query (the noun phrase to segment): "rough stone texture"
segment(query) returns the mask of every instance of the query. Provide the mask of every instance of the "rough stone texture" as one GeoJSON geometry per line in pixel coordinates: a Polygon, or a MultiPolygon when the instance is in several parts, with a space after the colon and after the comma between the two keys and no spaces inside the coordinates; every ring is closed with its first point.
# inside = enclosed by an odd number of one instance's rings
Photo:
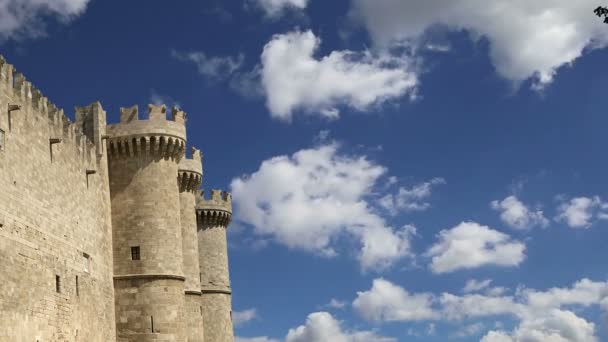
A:
{"type": "Polygon", "coordinates": [[[231,198],[229,194],[214,190],[211,195],[211,199],[199,198],[197,202],[198,235],[199,249],[199,259],[202,278],[201,282],[203,315],[205,327],[205,336],[207,341],[228,342],[234,342],[231,307],[231,292],[229,274],[227,248],[226,229],[231,219],[231,198]]]}
{"type": "Polygon", "coordinates": [[[187,340],[190,342],[204,342],[203,320],[201,302],[201,292],[199,258],[197,236],[197,227],[195,207],[196,194],[202,182],[202,159],[200,151],[192,149],[192,159],[183,158],[180,162],[178,168],[178,182],[180,194],[182,249],[183,251],[183,263],[184,274],[186,278],[185,285],[186,303],[185,316],[187,340]]]}
{"type": "Polygon", "coordinates": [[[0,307],[0,341],[47,342],[61,341],[88,342],[136,341],[207,342],[233,341],[227,252],[225,230],[230,220],[231,210],[230,195],[214,191],[211,200],[198,200],[202,210],[195,210],[195,194],[202,181],[202,155],[195,149],[191,159],[183,159],[186,144],[185,113],[176,109],[167,115],[166,107],[149,105],[149,118],[140,120],[137,107],[121,108],[120,124],[106,125],[106,114],[98,102],[76,109],[74,124],[0,56],[0,129],[5,141],[0,146],[0,307]],[[131,247],[140,246],[140,260],[131,260],[131,247]],[[60,279],[59,291],[56,286],[56,276],[60,279]]]}
{"type": "Polygon", "coordinates": [[[203,317],[205,324],[205,334],[206,341],[223,342],[234,342],[231,306],[231,295],[223,293],[204,293],[202,297],[203,317]]]}
{"type": "MultiPolygon", "coordinates": [[[[188,294],[185,296],[186,314],[185,318],[186,326],[186,333],[188,342],[205,342],[203,312],[200,292],[199,290],[199,294],[188,294]]],[[[209,338],[207,341],[211,341],[209,338]]]]}
{"type": "Polygon", "coordinates": [[[84,341],[107,342],[115,339],[112,269],[112,239],[107,164],[102,141],[94,138],[105,134],[105,113],[98,103],[79,109],[79,123],[70,123],[59,109],[50,103],[19,74],[13,79],[12,67],[0,57],[0,127],[5,133],[5,147],[0,153],[0,289],[0,341],[84,341]],[[9,120],[8,105],[21,105],[21,110],[11,111],[9,120]],[[56,275],[60,276],[60,293],[56,291],[56,275]],[[85,271],[85,255],[88,255],[88,266],[85,271]],[[51,139],[62,139],[56,143],[51,145],[51,139]],[[87,170],[96,172],[87,176],[87,170]],[[78,276],[78,294],[75,288],[78,276]]]}
{"type": "Polygon", "coordinates": [[[146,342],[150,341],[167,342],[179,342],[186,341],[184,334],[184,323],[182,318],[184,307],[183,279],[151,278],[138,277],[130,279],[115,280],[116,306],[116,320],[118,339],[131,342],[146,342]]]}
{"type": "Polygon", "coordinates": [[[166,136],[162,123],[170,123],[164,118],[155,116],[159,112],[164,113],[165,107],[150,106],[150,120],[155,124],[148,127],[150,131],[145,135],[139,130],[131,129],[131,125],[142,126],[146,121],[123,122],[114,126],[109,137],[110,151],[109,160],[113,234],[114,266],[115,278],[128,278],[115,281],[116,291],[115,295],[117,327],[118,336],[133,341],[171,341],[180,342],[185,340],[184,306],[185,302],[182,245],[181,213],[179,191],[176,180],[178,173],[178,160],[183,155],[184,137],[166,136]],[[140,260],[132,260],[131,247],[140,247],[140,260]],[[153,319],[157,328],[153,332],[150,326],[142,323],[153,319]],[[149,281],[148,276],[153,276],[159,280],[149,281]],[[137,136],[123,134],[137,131],[137,136]],[[182,295],[176,303],[176,294],[182,295]],[[116,151],[112,146],[121,147],[116,151]]]}

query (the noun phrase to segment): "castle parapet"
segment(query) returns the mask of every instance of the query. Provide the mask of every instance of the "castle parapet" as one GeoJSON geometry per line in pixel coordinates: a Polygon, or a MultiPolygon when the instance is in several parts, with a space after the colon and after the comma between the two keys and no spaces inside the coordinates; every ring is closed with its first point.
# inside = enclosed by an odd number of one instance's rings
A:
{"type": "Polygon", "coordinates": [[[166,105],[150,105],[148,107],[148,119],[140,121],[138,106],[120,109],[120,123],[107,126],[109,156],[114,158],[140,156],[149,156],[175,159],[179,160],[184,156],[186,142],[185,113],[175,108],[172,111],[171,117],[167,119],[166,105]]]}
{"type": "Polygon", "coordinates": [[[211,190],[211,198],[207,200],[204,196],[204,190],[198,199],[196,205],[197,217],[202,224],[206,225],[220,225],[226,227],[228,226],[231,220],[232,210],[232,198],[230,193],[219,190],[211,190]]]}
{"type": "Polygon", "coordinates": [[[202,183],[203,170],[202,167],[202,155],[201,151],[195,148],[191,148],[190,158],[182,158],[178,165],[178,182],[180,187],[180,191],[187,191],[196,192],[200,187],[202,183]]]}
{"type": "Polygon", "coordinates": [[[100,142],[99,137],[105,134],[105,114],[100,104],[96,107],[92,105],[88,107],[95,114],[87,115],[82,115],[83,109],[76,109],[81,112],[81,118],[72,123],[65,115],[64,111],[49,101],[43,93],[29,82],[23,74],[16,71],[13,65],[7,63],[4,57],[0,55],[0,100],[8,105],[8,128],[15,134],[22,134],[24,129],[31,133],[34,129],[49,135],[49,141],[61,142],[64,149],[74,151],[84,164],[95,161],[95,150],[97,145],[97,156],[101,155],[100,142]],[[92,120],[102,120],[95,124],[92,120]]]}

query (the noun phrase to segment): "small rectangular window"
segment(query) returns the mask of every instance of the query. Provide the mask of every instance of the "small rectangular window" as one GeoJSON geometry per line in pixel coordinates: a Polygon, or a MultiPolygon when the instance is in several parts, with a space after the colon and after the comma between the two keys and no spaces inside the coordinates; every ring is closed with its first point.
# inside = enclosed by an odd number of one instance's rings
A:
{"type": "Polygon", "coordinates": [[[5,142],[5,133],[1,128],[0,130],[0,151],[4,150],[5,142]]]}
{"type": "Polygon", "coordinates": [[[59,275],[56,275],[56,291],[57,293],[61,293],[61,280],[59,275]]]}
{"type": "Polygon", "coordinates": [[[90,256],[88,254],[84,253],[83,254],[83,271],[88,273],[89,271],[89,262],[90,256]]]}
{"type": "Polygon", "coordinates": [[[76,287],[76,296],[79,296],[79,279],[77,275],[75,279],[76,283],[75,281],[76,287]]]}
{"type": "Polygon", "coordinates": [[[140,260],[140,247],[138,246],[134,246],[136,247],[131,247],[131,254],[132,260],[140,260]]]}

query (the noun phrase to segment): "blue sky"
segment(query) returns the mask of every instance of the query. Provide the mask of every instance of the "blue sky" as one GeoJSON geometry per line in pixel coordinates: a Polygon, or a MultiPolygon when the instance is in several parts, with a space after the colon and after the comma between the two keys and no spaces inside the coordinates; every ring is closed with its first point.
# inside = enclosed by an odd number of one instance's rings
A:
{"type": "Polygon", "coordinates": [[[608,164],[603,157],[608,141],[604,93],[608,86],[608,73],[604,68],[608,53],[608,26],[592,13],[598,2],[562,0],[522,1],[290,0],[162,1],[137,2],[88,0],[8,0],[0,3],[0,52],[52,101],[72,115],[72,107],[100,100],[112,122],[118,121],[118,108],[159,102],[179,106],[188,113],[189,143],[204,150],[205,187],[232,190],[236,216],[229,233],[230,261],[237,342],[483,341],[607,341],[608,275],[603,261],[607,259],[608,194],[604,185],[608,164]]]}

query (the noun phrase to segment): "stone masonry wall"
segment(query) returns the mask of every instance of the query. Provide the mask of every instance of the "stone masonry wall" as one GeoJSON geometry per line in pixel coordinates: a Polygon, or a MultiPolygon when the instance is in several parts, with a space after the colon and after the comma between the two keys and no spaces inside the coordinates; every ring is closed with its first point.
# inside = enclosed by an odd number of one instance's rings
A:
{"type": "Polygon", "coordinates": [[[105,129],[105,113],[98,104],[93,104],[100,125],[88,117],[86,123],[94,130],[89,130],[90,138],[80,134],[84,129],[68,121],[60,110],[51,104],[18,73],[13,80],[12,68],[0,57],[0,128],[4,133],[0,155],[0,291],[0,341],[25,342],[85,341],[98,342],[116,341],[113,296],[110,204],[106,156],[102,147],[92,144],[95,133],[102,134],[105,129]],[[9,118],[9,105],[20,105],[22,109],[11,111],[9,118]],[[50,139],[62,139],[52,144],[50,139]]]}

